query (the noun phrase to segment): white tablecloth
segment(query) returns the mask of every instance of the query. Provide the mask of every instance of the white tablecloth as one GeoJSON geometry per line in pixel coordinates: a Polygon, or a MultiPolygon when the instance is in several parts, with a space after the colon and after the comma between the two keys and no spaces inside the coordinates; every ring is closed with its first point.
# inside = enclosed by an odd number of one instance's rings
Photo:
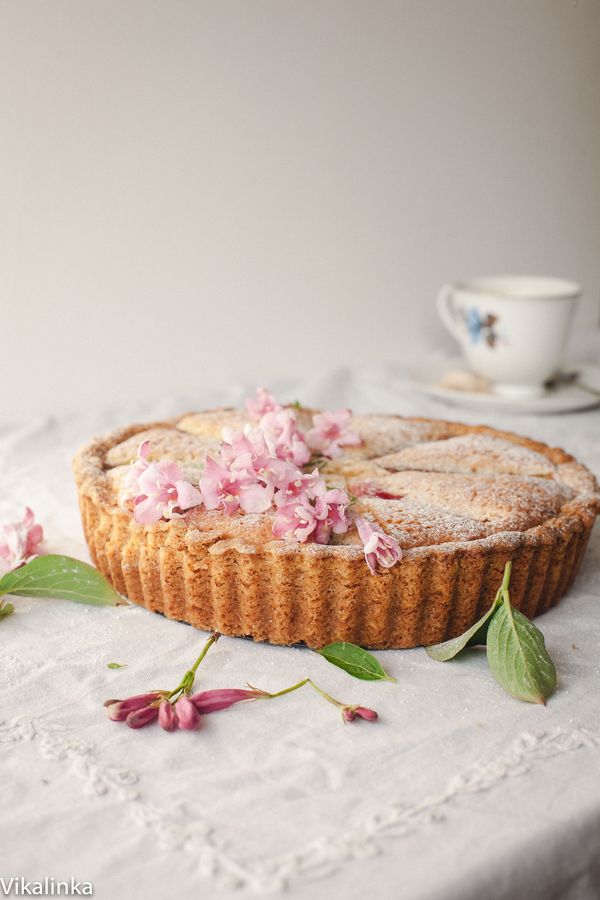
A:
{"type": "MultiPolygon", "coordinates": [[[[273,702],[244,705],[206,717],[199,732],[166,734],[155,726],[136,732],[107,720],[101,701],[157,687],[172,687],[197,654],[205,635],[133,606],[99,609],[62,602],[16,598],[17,613],[0,623],[1,758],[0,876],[44,877],[94,882],[96,898],[237,898],[286,890],[291,898],[388,897],[427,900],[598,898],[600,890],[600,533],[596,530],[576,584],[562,604],[538,620],[559,672],[559,689],[545,708],[512,701],[492,680],[482,652],[448,665],[433,662],[422,649],[379,654],[398,684],[358,682],[306,649],[286,649],[222,637],[199,670],[203,688],[243,686],[246,680],[273,691],[309,674],[336,697],[377,708],[381,722],[343,725],[336,711],[307,689],[273,702]],[[127,669],[107,670],[110,660],[128,664],[127,669]]],[[[16,515],[28,503],[46,529],[45,550],[87,558],[69,466],[73,452],[91,436],[132,420],[144,421],[215,403],[240,401],[246,392],[242,384],[226,392],[216,389],[142,405],[130,403],[59,419],[50,415],[0,430],[2,517],[16,515]]],[[[329,377],[275,386],[282,397],[310,403],[455,418],[473,422],[487,417],[449,409],[410,391],[399,370],[339,371],[329,377]]],[[[554,417],[525,418],[488,415],[486,421],[564,446],[598,472],[599,411],[554,417]]]]}

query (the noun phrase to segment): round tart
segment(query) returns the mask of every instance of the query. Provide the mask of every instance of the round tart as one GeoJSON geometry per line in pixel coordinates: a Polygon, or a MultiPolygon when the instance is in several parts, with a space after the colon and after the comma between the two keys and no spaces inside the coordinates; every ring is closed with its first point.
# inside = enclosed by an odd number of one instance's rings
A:
{"type": "MultiPolygon", "coordinates": [[[[506,562],[512,560],[511,602],[530,618],[554,605],[571,585],[581,561],[600,503],[599,488],[592,474],[562,450],[487,427],[389,415],[355,415],[351,426],[361,437],[361,445],[344,447],[336,458],[319,462],[328,488],[343,488],[356,497],[352,508],[400,544],[402,559],[372,575],[356,530],[334,535],[329,543],[302,543],[273,536],[274,511],[229,514],[199,505],[172,519],[138,525],[130,508],[120,503],[122,486],[141,441],[149,441],[149,459],[175,461],[188,481],[197,485],[207,456],[217,455],[223,429],[242,430],[251,419],[235,409],[217,409],[149,425],[133,425],[91,442],[79,452],[74,463],[84,530],[94,563],[121,594],[151,610],[202,629],[289,645],[301,642],[315,648],[340,639],[371,648],[405,648],[436,643],[462,633],[488,609],[500,584],[506,562]]],[[[314,410],[298,410],[298,424],[308,426],[314,410]]]]}

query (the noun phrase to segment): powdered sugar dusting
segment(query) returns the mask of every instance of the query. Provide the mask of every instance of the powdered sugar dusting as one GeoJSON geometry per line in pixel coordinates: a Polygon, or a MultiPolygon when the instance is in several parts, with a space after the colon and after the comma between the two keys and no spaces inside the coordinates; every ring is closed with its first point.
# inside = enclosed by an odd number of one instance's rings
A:
{"type": "Polygon", "coordinates": [[[449,435],[447,423],[434,420],[420,420],[384,415],[355,415],[352,421],[352,428],[360,434],[364,442],[363,456],[374,457],[393,452],[412,444],[441,439],[449,435]]]}
{"type": "Polygon", "coordinates": [[[560,464],[557,468],[557,478],[577,494],[593,494],[598,492],[598,486],[594,477],[590,471],[581,464],[574,462],[560,464]]]}
{"type": "MultiPolygon", "coordinates": [[[[558,451],[539,452],[505,435],[499,437],[452,423],[378,415],[361,415],[353,418],[352,427],[362,435],[364,447],[346,449],[341,456],[320,466],[329,486],[342,487],[360,495],[366,485],[400,496],[396,499],[360,496],[355,509],[377,523],[406,549],[416,552],[428,546],[485,541],[501,534],[510,542],[522,533],[554,517],[578,494],[597,496],[595,479],[584,467],[569,461],[555,465],[555,459],[569,459],[558,451]]],[[[141,439],[150,439],[154,457],[172,459],[180,464],[186,479],[197,485],[206,454],[216,451],[223,427],[241,428],[250,420],[241,412],[225,409],[192,414],[177,421],[137,430],[131,429],[104,441],[96,454],[82,452],[78,470],[116,504],[120,484],[141,439]]],[[[352,556],[362,551],[353,531],[326,545],[300,545],[272,539],[273,513],[227,515],[197,507],[180,519],[158,525],[182,532],[187,542],[219,545],[218,553],[235,546],[260,547],[270,552],[335,553],[352,556]]]]}
{"type": "Polygon", "coordinates": [[[508,475],[467,475],[431,472],[404,471],[389,475],[379,482],[384,490],[460,516],[465,516],[481,522],[496,521],[501,529],[508,528],[522,530],[532,527],[557,514],[565,502],[572,497],[572,492],[567,488],[546,479],[524,478],[508,475]]]}
{"type": "Polygon", "coordinates": [[[218,452],[219,440],[203,437],[174,428],[166,427],[162,428],[158,427],[141,431],[110,448],[106,455],[106,465],[113,466],[127,464],[136,457],[139,444],[143,441],[149,441],[148,461],[156,461],[166,459],[180,463],[188,461],[203,462],[207,454],[218,452]]]}
{"type": "Polygon", "coordinates": [[[369,497],[361,499],[357,504],[357,512],[362,515],[367,515],[398,541],[404,549],[443,543],[450,541],[470,541],[488,536],[498,531],[504,530],[500,523],[491,522],[483,523],[468,517],[455,514],[434,506],[430,506],[406,498],[399,500],[387,500],[369,497]]]}
{"type": "Polygon", "coordinates": [[[378,459],[379,465],[394,470],[412,469],[451,473],[494,473],[554,478],[557,472],[555,465],[543,455],[531,449],[503,439],[480,433],[469,433],[444,440],[416,444],[378,459]]]}

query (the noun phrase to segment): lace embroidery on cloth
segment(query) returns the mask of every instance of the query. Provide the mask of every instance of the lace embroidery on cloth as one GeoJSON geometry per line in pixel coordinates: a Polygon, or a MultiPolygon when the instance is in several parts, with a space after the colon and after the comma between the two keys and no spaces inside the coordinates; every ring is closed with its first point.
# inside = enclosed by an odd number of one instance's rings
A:
{"type": "Polygon", "coordinates": [[[235,852],[222,846],[218,835],[208,822],[187,817],[182,820],[146,801],[140,791],[138,775],[127,769],[103,763],[97,756],[93,745],[80,741],[59,725],[21,717],[0,724],[0,743],[35,742],[43,756],[49,760],[70,762],[74,773],[83,783],[85,793],[100,796],[112,793],[128,805],[132,821],[154,833],[161,847],[194,853],[200,876],[213,879],[219,886],[260,893],[281,891],[301,877],[320,877],[332,874],[342,862],[376,855],[381,852],[384,839],[405,837],[424,827],[444,821],[462,797],[494,789],[506,779],[526,774],[537,761],[582,749],[600,747],[600,736],[583,727],[567,732],[559,728],[548,731],[525,731],[505,751],[490,761],[477,763],[461,774],[453,776],[439,793],[428,795],[413,805],[393,802],[338,833],[313,840],[300,849],[268,859],[246,861],[236,856],[235,852]]]}

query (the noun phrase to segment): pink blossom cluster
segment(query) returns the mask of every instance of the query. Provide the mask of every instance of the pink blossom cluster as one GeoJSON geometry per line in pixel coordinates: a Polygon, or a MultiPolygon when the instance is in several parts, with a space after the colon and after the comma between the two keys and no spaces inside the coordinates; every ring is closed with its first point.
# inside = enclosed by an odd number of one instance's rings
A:
{"type": "Polygon", "coordinates": [[[266,412],[259,421],[259,428],[263,435],[270,453],[276,458],[292,462],[297,466],[304,466],[309,462],[311,455],[311,450],[304,436],[298,428],[296,414],[294,410],[288,408],[266,412]]]}
{"type": "Polygon", "coordinates": [[[180,516],[186,511],[201,504],[208,510],[218,510],[228,515],[238,513],[262,513],[275,508],[273,534],[280,539],[327,544],[333,535],[345,534],[354,523],[365,548],[365,556],[371,572],[394,565],[400,559],[401,553],[398,543],[373,523],[352,513],[350,509],[351,498],[344,489],[329,489],[316,467],[311,474],[303,471],[314,451],[332,457],[340,454],[342,446],[359,446],[361,437],[350,430],[351,415],[348,410],[315,414],[312,427],[305,435],[299,430],[295,410],[283,407],[262,387],[246,405],[250,415],[259,421],[256,428],[247,427],[244,432],[226,431],[216,459],[208,455],[198,488],[185,480],[178,464],[169,461],[149,462],[149,442],[143,442],[123,484],[120,502],[132,508],[136,523],[147,524],[180,516]]]}
{"type": "Polygon", "coordinates": [[[0,528],[0,575],[19,567],[27,562],[38,554],[39,545],[43,539],[43,530],[41,525],[35,523],[34,512],[27,506],[22,520],[4,525],[0,528]]]}
{"type": "Polygon", "coordinates": [[[188,509],[200,505],[202,498],[198,489],[185,479],[180,468],[176,463],[167,461],[149,462],[150,441],[143,441],[138,450],[138,458],[131,466],[124,480],[120,498],[123,505],[133,504],[134,520],[140,524],[151,524],[163,518],[168,519],[179,517],[188,509]]]}
{"type": "Polygon", "coordinates": [[[228,433],[220,448],[218,460],[207,457],[204,472],[200,480],[200,491],[206,509],[219,509],[229,515],[239,510],[248,513],[259,513],[267,511],[273,505],[276,492],[286,488],[297,479],[304,477],[302,470],[291,460],[275,455],[267,444],[267,439],[261,428],[253,431],[228,433]]]}
{"type": "Polygon", "coordinates": [[[293,409],[282,407],[270,392],[263,388],[258,388],[255,397],[246,400],[246,408],[250,416],[258,422],[265,435],[270,448],[279,458],[290,459],[298,465],[306,464],[313,453],[329,458],[337,458],[343,451],[343,447],[352,446],[361,446],[363,442],[359,434],[350,429],[352,415],[350,410],[342,409],[314,414],[312,418],[313,427],[303,435],[297,427],[296,415],[293,409]]]}
{"type": "Polygon", "coordinates": [[[281,411],[282,407],[276,400],[274,396],[264,387],[259,387],[256,391],[255,396],[247,399],[245,403],[246,409],[251,418],[258,420],[268,413],[281,411]]]}
{"type": "Polygon", "coordinates": [[[168,692],[156,691],[130,697],[124,700],[109,700],[104,703],[111,721],[124,722],[133,729],[141,728],[157,720],[159,725],[166,731],[183,730],[196,730],[200,724],[202,715],[229,708],[236,703],[268,696],[263,691],[240,689],[213,689],[192,695],[182,694],[176,701],[170,701],[168,692]]]}
{"type": "Polygon", "coordinates": [[[332,533],[340,534],[349,531],[350,521],[347,511],[351,499],[345,490],[328,490],[324,480],[315,468],[312,474],[306,474],[292,460],[273,455],[263,431],[259,430],[245,434],[234,433],[222,444],[218,462],[208,456],[204,473],[200,481],[200,492],[207,509],[220,509],[230,515],[237,511],[261,513],[275,506],[276,512],[273,530],[275,536],[304,543],[310,540],[319,543],[328,543],[332,533]]]}
{"type": "Polygon", "coordinates": [[[337,700],[321,689],[309,678],[305,678],[293,685],[274,693],[266,692],[248,683],[244,689],[215,689],[192,693],[197,670],[209,649],[221,636],[215,631],[209,637],[195,663],[187,670],[178,686],[173,691],[157,690],[132,696],[123,700],[110,699],[104,702],[110,720],[125,723],[131,728],[138,729],[156,721],[165,731],[172,732],[178,729],[190,731],[198,728],[204,715],[226,709],[240,702],[262,699],[275,699],[300,689],[309,684],[322,697],[341,711],[343,722],[351,722],[360,719],[376,721],[378,717],[375,711],[365,707],[350,705],[337,700]]]}
{"type": "Polygon", "coordinates": [[[343,534],[349,531],[351,520],[348,510],[351,501],[347,491],[340,489],[327,489],[324,481],[316,471],[303,482],[299,479],[286,490],[278,492],[275,498],[277,509],[273,530],[275,537],[302,542],[313,541],[320,544],[328,544],[332,534],[343,534]]]}
{"type": "Polygon", "coordinates": [[[314,451],[328,458],[335,458],[341,455],[344,447],[355,447],[362,446],[363,442],[359,434],[350,429],[352,417],[351,411],[347,409],[340,409],[336,411],[324,411],[313,416],[313,427],[306,433],[306,440],[309,447],[314,451]]]}
{"type": "MultiPolygon", "coordinates": [[[[169,694],[164,691],[156,691],[130,697],[124,700],[107,700],[104,704],[110,721],[123,722],[133,729],[139,729],[156,721],[166,731],[185,730],[189,731],[196,730],[201,724],[202,716],[221,710],[227,709],[237,703],[261,699],[271,699],[278,695],[271,695],[258,689],[225,689],[208,690],[193,694],[182,694],[175,700],[169,699],[169,694]]],[[[339,707],[344,722],[352,722],[358,719],[374,722],[379,718],[377,712],[364,706],[343,704],[326,695],[327,700],[339,707]]]]}

